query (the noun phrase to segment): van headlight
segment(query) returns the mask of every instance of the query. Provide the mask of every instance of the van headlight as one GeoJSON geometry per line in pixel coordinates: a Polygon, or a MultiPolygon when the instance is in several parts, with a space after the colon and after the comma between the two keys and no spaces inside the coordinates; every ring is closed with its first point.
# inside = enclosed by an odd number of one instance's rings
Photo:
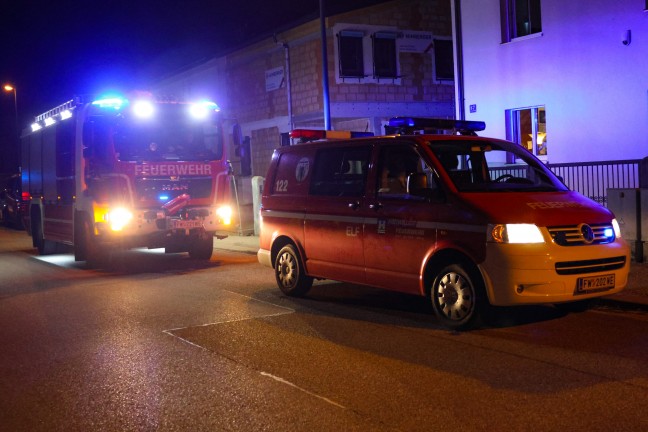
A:
{"type": "Polygon", "coordinates": [[[120,231],[132,220],[133,216],[132,211],[122,207],[109,210],[105,215],[105,219],[108,224],[113,231],[120,231]]]}
{"type": "Polygon", "coordinates": [[[488,226],[488,240],[492,242],[501,243],[531,244],[532,243],[543,243],[544,239],[540,230],[535,224],[495,224],[488,226]]]}
{"type": "MultiPolygon", "coordinates": [[[[613,220],[612,218],[612,225],[615,237],[616,238],[621,238],[621,231],[620,226],[615,217],[613,220]]],[[[606,237],[611,237],[607,235],[606,233],[606,237]]]]}
{"type": "Polygon", "coordinates": [[[228,205],[224,205],[219,207],[216,209],[216,214],[224,225],[229,225],[231,224],[232,216],[232,208],[228,205]]]}

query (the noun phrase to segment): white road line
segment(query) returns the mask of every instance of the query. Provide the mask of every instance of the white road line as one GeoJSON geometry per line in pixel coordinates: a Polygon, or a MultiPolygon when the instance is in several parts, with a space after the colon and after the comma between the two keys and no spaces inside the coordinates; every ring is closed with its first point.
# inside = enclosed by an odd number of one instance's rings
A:
{"type": "Polygon", "coordinates": [[[322,400],[330,404],[342,409],[346,409],[346,407],[331,400],[325,397],[316,394],[298,386],[282,378],[276,376],[269,373],[264,372],[260,372],[261,375],[268,377],[274,380],[279,382],[290,386],[307,394],[322,400]]]}

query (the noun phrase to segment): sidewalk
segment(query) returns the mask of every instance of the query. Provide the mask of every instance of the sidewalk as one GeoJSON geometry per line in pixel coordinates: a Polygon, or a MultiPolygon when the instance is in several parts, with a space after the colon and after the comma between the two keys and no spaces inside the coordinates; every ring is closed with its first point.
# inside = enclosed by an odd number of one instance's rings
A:
{"type": "MultiPolygon", "coordinates": [[[[599,301],[621,306],[632,307],[636,307],[648,310],[648,263],[638,263],[632,262],[631,267],[628,284],[622,292],[613,295],[602,297],[599,301]]],[[[251,254],[257,254],[260,239],[256,236],[245,236],[232,235],[222,240],[215,239],[214,248],[234,251],[251,254]]]]}

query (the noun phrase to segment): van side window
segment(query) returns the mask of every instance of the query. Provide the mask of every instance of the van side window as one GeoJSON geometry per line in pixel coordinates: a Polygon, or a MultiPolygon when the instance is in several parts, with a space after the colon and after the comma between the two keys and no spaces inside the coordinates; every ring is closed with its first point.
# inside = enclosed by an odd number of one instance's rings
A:
{"type": "Polygon", "coordinates": [[[432,170],[419,155],[414,149],[408,146],[386,146],[381,151],[379,163],[379,176],[378,195],[382,197],[403,198],[411,198],[414,196],[430,196],[433,190],[437,189],[437,184],[432,170]],[[420,189],[429,189],[426,194],[420,189]]]}
{"type": "Polygon", "coordinates": [[[371,151],[371,147],[349,147],[325,149],[318,151],[315,160],[313,176],[310,189],[310,195],[327,196],[360,196],[364,195],[371,151]]]}

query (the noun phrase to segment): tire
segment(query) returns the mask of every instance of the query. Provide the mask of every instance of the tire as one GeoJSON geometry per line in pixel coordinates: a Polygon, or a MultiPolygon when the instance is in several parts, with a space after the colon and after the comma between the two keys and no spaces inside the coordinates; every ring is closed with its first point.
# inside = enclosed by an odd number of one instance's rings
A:
{"type": "Polygon", "coordinates": [[[476,324],[480,313],[485,308],[485,295],[479,278],[469,271],[467,266],[460,264],[452,264],[444,267],[437,273],[430,290],[430,298],[434,312],[438,320],[446,327],[457,330],[473,328],[476,324]]]}
{"type": "Polygon", "coordinates": [[[208,260],[211,258],[213,250],[213,237],[210,233],[202,231],[199,235],[192,239],[188,249],[189,256],[193,259],[204,260],[208,260]]]}
{"type": "Polygon", "coordinates": [[[301,258],[293,245],[285,245],[279,252],[275,260],[275,274],[277,283],[282,292],[287,295],[297,297],[305,295],[310,289],[313,283],[313,278],[306,275],[301,258]]]}

